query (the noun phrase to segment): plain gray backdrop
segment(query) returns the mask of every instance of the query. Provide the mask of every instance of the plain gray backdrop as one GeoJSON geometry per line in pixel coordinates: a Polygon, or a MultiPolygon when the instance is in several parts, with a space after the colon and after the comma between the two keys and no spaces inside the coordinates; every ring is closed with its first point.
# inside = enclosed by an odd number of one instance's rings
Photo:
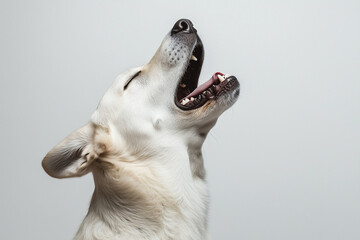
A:
{"type": "Polygon", "coordinates": [[[38,1],[0,0],[0,99],[1,109],[0,140],[1,156],[0,179],[0,239],[40,239],[63,240],[72,238],[86,213],[94,186],[91,174],[84,177],[62,180],[50,178],[41,167],[41,160],[50,149],[67,135],[88,121],[100,98],[118,74],[127,68],[142,65],[151,59],[164,36],[179,18],[191,18],[203,41],[205,48],[205,60],[200,82],[207,81],[216,70],[236,75],[241,83],[241,93],[238,102],[220,118],[203,147],[211,196],[209,227],[212,239],[249,240],[319,240],[360,240],[360,5],[360,1],[249,1],[187,1],[76,1],[72,0],[50,1],[38,1]]]}

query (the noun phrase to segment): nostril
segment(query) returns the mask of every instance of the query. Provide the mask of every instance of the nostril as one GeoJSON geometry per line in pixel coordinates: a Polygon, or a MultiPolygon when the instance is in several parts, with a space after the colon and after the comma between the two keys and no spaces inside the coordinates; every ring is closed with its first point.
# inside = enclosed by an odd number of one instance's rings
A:
{"type": "Polygon", "coordinates": [[[179,32],[192,33],[197,31],[194,29],[192,24],[190,20],[186,19],[180,19],[175,23],[173,29],[172,27],[171,33],[174,34],[179,32]]]}
{"type": "Polygon", "coordinates": [[[189,29],[189,28],[188,24],[184,21],[181,21],[180,24],[183,30],[185,30],[189,29]]]}

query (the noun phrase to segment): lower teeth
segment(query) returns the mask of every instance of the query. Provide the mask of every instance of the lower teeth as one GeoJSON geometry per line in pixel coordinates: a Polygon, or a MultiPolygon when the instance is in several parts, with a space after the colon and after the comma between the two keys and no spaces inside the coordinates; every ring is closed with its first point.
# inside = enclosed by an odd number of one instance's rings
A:
{"type": "Polygon", "coordinates": [[[217,75],[218,78],[220,82],[223,82],[225,80],[224,76],[223,76],[219,74],[220,75],[217,75]]]}
{"type": "MultiPolygon", "coordinates": [[[[195,98],[194,97],[182,99],[180,102],[181,105],[185,105],[198,99],[201,99],[201,96],[209,98],[212,98],[208,96],[207,95],[208,92],[210,95],[214,95],[214,94],[213,90],[216,94],[216,88],[215,90],[212,89],[218,85],[215,85],[215,84],[210,87],[202,92],[202,94],[201,94],[195,98]]],[[[230,75],[226,74],[224,75],[218,74],[217,76],[220,82],[220,83],[226,80],[230,75]]],[[[186,85],[182,83],[181,82],[180,87],[184,88],[186,85]]]]}

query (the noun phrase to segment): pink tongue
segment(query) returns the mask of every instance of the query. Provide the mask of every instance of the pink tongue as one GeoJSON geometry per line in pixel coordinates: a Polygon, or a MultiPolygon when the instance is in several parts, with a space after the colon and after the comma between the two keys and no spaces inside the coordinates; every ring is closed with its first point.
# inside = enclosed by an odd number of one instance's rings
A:
{"type": "Polygon", "coordinates": [[[192,92],[187,96],[184,98],[190,98],[198,95],[207,89],[214,83],[218,80],[217,74],[218,75],[225,75],[220,72],[216,72],[208,81],[204,83],[199,86],[192,92]]]}

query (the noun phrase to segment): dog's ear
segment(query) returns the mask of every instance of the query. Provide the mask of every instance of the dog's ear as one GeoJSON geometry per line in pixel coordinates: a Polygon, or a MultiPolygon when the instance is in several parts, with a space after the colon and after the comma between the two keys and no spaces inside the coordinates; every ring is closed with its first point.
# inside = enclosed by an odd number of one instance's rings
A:
{"type": "Polygon", "coordinates": [[[75,131],[54,147],[45,157],[42,162],[42,165],[45,171],[51,176],[57,178],[77,177],[82,176],[89,172],[91,169],[91,164],[97,157],[97,156],[93,149],[92,139],[94,131],[94,126],[90,123],[75,131]]]}

